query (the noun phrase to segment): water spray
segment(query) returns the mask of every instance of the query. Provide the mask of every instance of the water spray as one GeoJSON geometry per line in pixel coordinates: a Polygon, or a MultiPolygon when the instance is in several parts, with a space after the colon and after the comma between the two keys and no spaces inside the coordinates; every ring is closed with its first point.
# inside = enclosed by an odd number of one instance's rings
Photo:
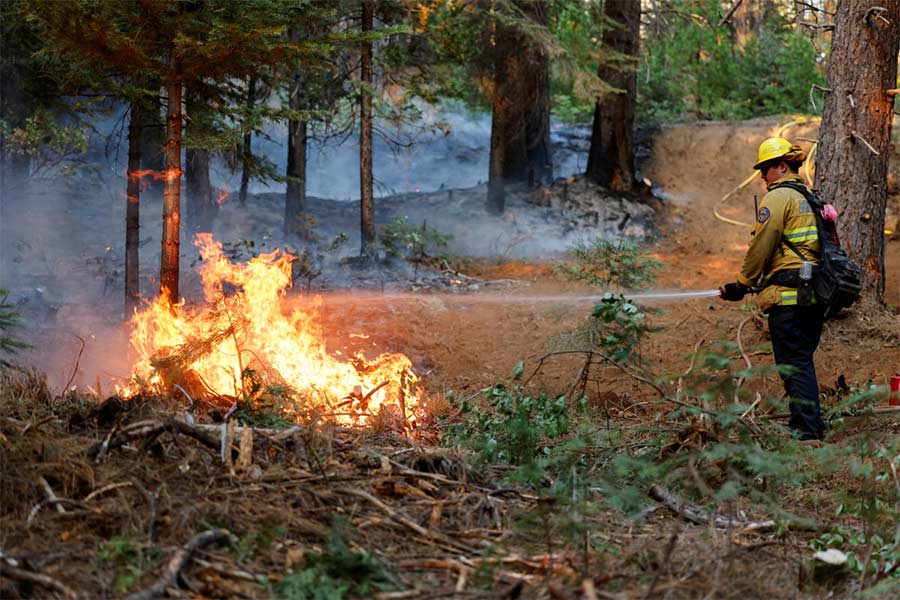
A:
{"type": "Polygon", "coordinates": [[[694,291],[672,292],[652,292],[632,295],[627,298],[648,300],[655,299],[701,298],[708,297],[716,297],[720,295],[720,290],[718,289],[694,291]]]}
{"type": "MultiPolygon", "coordinates": [[[[370,300],[400,300],[421,301],[431,299],[436,299],[449,304],[517,304],[540,303],[556,303],[560,304],[598,302],[603,298],[603,294],[516,294],[482,293],[473,294],[465,293],[415,293],[401,292],[380,294],[376,293],[356,293],[342,294],[325,293],[321,296],[325,302],[354,302],[370,300]]],[[[655,291],[632,294],[622,293],[627,299],[648,301],[659,300],[686,300],[698,298],[718,297],[720,293],[718,288],[708,290],[674,291],[655,291]]]]}

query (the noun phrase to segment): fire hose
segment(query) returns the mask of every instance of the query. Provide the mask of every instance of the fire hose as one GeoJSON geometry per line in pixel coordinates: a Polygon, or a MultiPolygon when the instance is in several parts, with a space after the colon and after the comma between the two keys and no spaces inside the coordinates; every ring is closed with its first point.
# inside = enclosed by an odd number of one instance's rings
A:
{"type": "MultiPolygon", "coordinates": [[[[723,196],[713,208],[714,216],[719,220],[728,224],[749,228],[754,228],[754,224],[726,217],[719,212],[719,208],[730,198],[753,181],[759,177],[755,170],[743,181],[723,196]]],[[[808,186],[812,188],[813,182],[812,175],[815,155],[818,145],[818,141],[808,140],[813,143],[801,169],[808,186]]],[[[821,117],[813,117],[809,118],[801,116],[780,126],[776,132],[774,137],[783,137],[784,130],[799,125],[821,122],[821,117]]],[[[884,235],[892,235],[895,231],[885,228],[884,235]]]]}

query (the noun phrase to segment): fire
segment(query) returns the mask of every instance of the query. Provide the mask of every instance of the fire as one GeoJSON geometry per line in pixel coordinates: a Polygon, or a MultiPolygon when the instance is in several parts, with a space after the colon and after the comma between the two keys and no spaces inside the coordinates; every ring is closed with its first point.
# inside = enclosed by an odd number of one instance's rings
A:
{"type": "Polygon", "coordinates": [[[230,194],[229,188],[227,186],[220,190],[215,201],[216,205],[221,206],[230,194]]]}
{"type": "Polygon", "coordinates": [[[175,180],[181,177],[182,171],[176,168],[169,168],[164,171],[157,171],[149,169],[144,170],[130,171],[128,172],[127,176],[132,179],[141,179],[149,177],[155,180],[175,180]]]}
{"type": "MultiPolygon", "coordinates": [[[[362,425],[379,415],[396,415],[407,427],[415,421],[420,393],[410,360],[403,354],[385,353],[370,361],[360,353],[348,361],[340,361],[327,352],[318,315],[319,299],[310,310],[295,309],[286,314],[281,300],[291,283],[291,263],[295,257],[277,250],[239,265],[231,262],[211,234],[200,233],[194,238],[204,262],[200,269],[206,303],[201,307],[189,309],[183,302],[174,306],[162,297],[142,311],[136,311],[131,321],[131,344],[138,356],[134,369],[134,381],[143,381],[167,393],[177,384],[195,394],[210,398],[255,400],[266,385],[288,386],[291,400],[284,410],[288,416],[314,413],[332,417],[341,424],[362,425]]],[[[138,392],[137,387],[131,384],[119,390],[127,396],[138,392]]]]}

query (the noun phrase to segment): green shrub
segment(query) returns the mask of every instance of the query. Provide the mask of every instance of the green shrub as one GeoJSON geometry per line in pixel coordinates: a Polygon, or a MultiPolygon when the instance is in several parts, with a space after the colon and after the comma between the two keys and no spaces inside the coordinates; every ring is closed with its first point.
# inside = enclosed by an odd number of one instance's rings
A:
{"type": "Polygon", "coordinates": [[[624,362],[636,357],[636,353],[642,341],[648,334],[656,329],[650,326],[646,318],[652,310],[633,301],[623,294],[609,291],[614,288],[640,289],[652,284],[661,265],[638,244],[628,240],[610,240],[596,238],[591,240],[577,242],[570,251],[571,262],[557,265],[557,271],[570,278],[599,286],[603,292],[601,300],[594,305],[590,320],[575,332],[561,336],[557,340],[558,349],[588,351],[601,350],[610,358],[618,362],[624,362]]]}
{"type": "Polygon", "coordinates": [[[808,100],[812,84],[824,85],[824,78],[820,72],[815,49],[806,37],[781,17],[772,17],[764,24],[760,35],[749,40],[742,49],[735,46],[727,27],[714,25],[719,21],[719,2],[711,0],[699,8],[696,2],[677,2],[673,9],[702,14],[706,19],[671,20],[664,33],[644,48],[644,60],[639,70],[637,117],[642,122],[658,122],[682,119],[691,116],[708,119],[730,120],[785,113],[806,112],[813,110],[808,100]],[[671,76],[677,69],[678,77],[671,76]]]}
{"type": "Polygon", "coordinates": [[[402,257],[412,262],[418,261],[420,262],[429,257],[428,252],[440,247],[445,247],[453,237],[428,226],[426,221],[420,226],[411,225],[406,218],[398,217],[383,228],[380,240],[384,249],[389,256],[402,257]]]}
{"type": "Polygon", "coordinates": [[[368,552],[355,552],[347,543],[347,526],[345,522],[337,521],[332,526],[326,549],[320,553],[308,555],[303,569],[297,572],[285,574],[275,589],[276,597],[288,600],[340,600],[344,598],[372,597],[378,592],[396,588],[395,580],[382,562],[368,552]]]}
{"type": "MultiPolygon", "coordinates": [[[[513,371],[513,384],[499,383],[481,390],[483,402],[476,404],[451,396],[451,401],[456,403],[462,417],[461,421],[451,425],[445,438],[445,442],[464,445],[475,450],[479,464],[505,463],[528,469],[537,468],[537,460],[546,454],[545,445],[569,433],[571,401],[564,395],[552,397],[545,393],[534,396],[528,394],[515,383],[523,373],[524,365],[520,362],[513,371]]],[[[575,409],[584,407],[583,403],[576,403],[575,409]]]]}

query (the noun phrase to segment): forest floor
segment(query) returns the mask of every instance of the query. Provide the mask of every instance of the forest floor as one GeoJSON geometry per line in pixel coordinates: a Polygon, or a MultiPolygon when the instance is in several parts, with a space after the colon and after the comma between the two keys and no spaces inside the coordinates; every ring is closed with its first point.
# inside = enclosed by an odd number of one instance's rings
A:
{"type": "MultiPolygon", "coordinates": [[[[404,352],[422,377],[427,415],[411,437],[388,426],[366,431],[309,423],[287,430],[233,431],[236,447],[222,464],[218,428],[171,421],[182,410],[171,400],[144,398],[122,405],[75,394],[60,399],[34,374],[7,372],[0,384],[0,450],[4,479],[0,495],[0,597],[117,597],[153,586],[183,597],[244,597],[517,598],[745,598],[850,597],[867,583],[857,572],[824,579],[810,571],[811,543],[821,532],[783,525],[756,528],[749,521],[783,512],[852,530],[875,525],[858,515],[835,515],[843,499],[861,498],[869,482],[843,465],[811,470],[865,438],[875,443],[900,436],[900,419],[889,414],[856,419],[836,428],[822,450],[794,446],[757,410],[746,417],[753,429],[781,439],[797,470],[810,469],[809,481],[772,492],[780,504],[770,512],[744,497],[702,502],[709,510],[735,517],[724,524],[685,518],[685,506],[647,497],[650,486],[636,488],[645,510],[628,517],[605,502],[603,489],[587,513],[564,515],[573,506],[543,492],[559,482],[549,469],[542,483],[523,485],[510,465],[479,466],[470,448],[439,443],[446,426],[467,417],[445,395],[449,391],[478,405],[479,390],[508,380],[519,360],[529,376],[546,359],[528,383],[528,392],[567,393],[585,363],[580,355],[558,354],[562,338],[588,320],[593,301],[574,298],[598,290],[560,278],[549,259],[457,260],[472,287],[460,294],[325,294],[321,317],[330,349],[404,352]],[[203,531],[214,531],[183,552],[190,540],[203,531]]],[[[666,202],[651,201],[659,234],[649,247],[663,265],[654,290],[709,290],[734,279],[747,244],[747,231],[716,219],[713,210],[720,198],[747,176],[757,142],[778,129],[774,119],[748,122],[675,125],[657,131],[643,174],[665,193],[666,202]]],[[[615,448],[650,448],[652,456],[685,456],[684,478],[697,478],[693,463],[724,434],[702,417],[674,413],[654,389],[622,369],[595,367],[586,387],[587,421],[617,435],[615,448]]],[[[885,384],[900,368],[900,232],[886,238],[888,310],[860,306],[826,325],[815,361],[827,408],[847,390],[885,384]]],[[[755,367],[771,365],[767,328],[750,304],[706,299],[656,301],[652,324],[660,326],[639,348],[650,372],[680,375],[694,369],[690,354],[721,341],[737,342],[755,367]]],[[[752,193],[764,193],[755,182],[720,209],[726,217],[749,222],[753,219],[752,193]]],[[[748,380],[745,388],[765,399],[782,394],[778,375],[765,371],[748,380]]],[[[889,225],[900,213],[895,160],[889,206],[889,225]]],[[[897,495],[889,475],[873,488],[882,499],[897,495]]],[[[613,459],[601,453],[591,457],[600,470],[613,459]]],[[[653,482],[676,489],[678,477],[653,482]]],[[[895,597],[896,589],[873,593],[873,597],[895,597]]],[[[807,126],[788,134],[814,137],[807,126]]]]}

